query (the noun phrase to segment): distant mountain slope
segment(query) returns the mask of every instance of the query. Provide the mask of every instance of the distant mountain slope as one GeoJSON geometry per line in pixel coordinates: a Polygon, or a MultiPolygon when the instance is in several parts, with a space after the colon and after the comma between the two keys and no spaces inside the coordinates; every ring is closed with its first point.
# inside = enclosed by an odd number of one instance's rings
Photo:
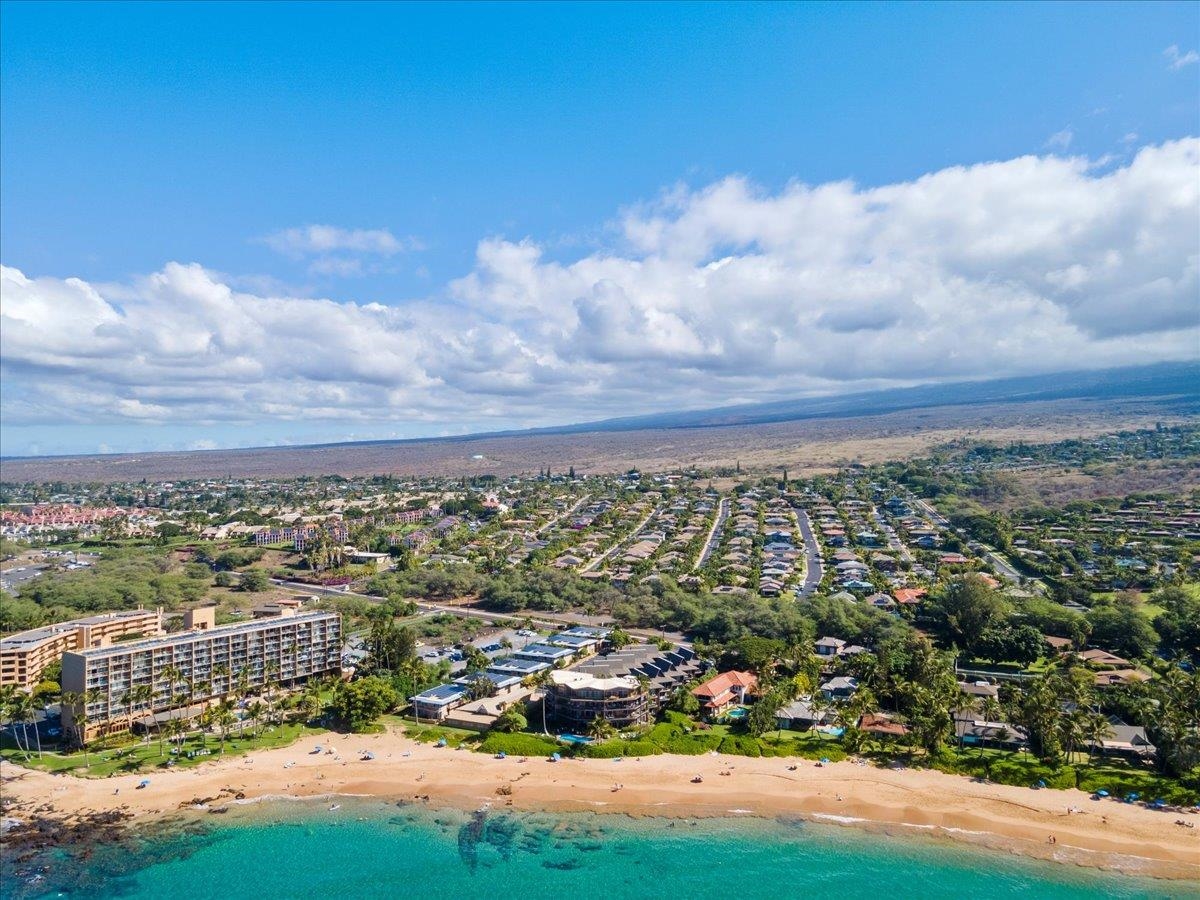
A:
{"type": "Polygon", "coordinates": [[[1200,363],[1192,364],[1162,364],[1150,366],[999,379],[980,382],[960,382],[909,388],[733,406],[703,410],[617,418],[556,428],[538,429],[542,433],[570,433],[588,431],[622,431],[654,428],[703,427],[780,422],[812,418],[869,415],[924,407],[1023,402],[1065,399],[1125,399],[1139,397],[1185,396],[1200,398],[1200,363]]]}
{"type": "Polygon", "coordinates": [[[544,429],[452,437],[244,449],[4,459],[3,481],[117,481],[241,476],[274,477],[333,474],[466,475],[531,473],[547,465],[560,472],[570,467],[591,474],[638,468],[651,472],[687,466],[785,467],[795,473],[832,470],[850,460],[865,462],[910,457],[940,443],[958,438],[1047,441],[1153,426],[1159,421],[1182,422],[1200,418],[1200,364],[1175,364],[1095,372],[953,384],[623,418],[544,429]]]}
{"type": "MultiPolygon", "coordinates": [[[[1158,397],[1178,397],[1200,401],[1200,363],[1167,363],[1148,366],[1018,377],[972,382],[961,382],[731,406],[701,410],[649,414],[530,429],[480,433],[438,440],[464,441],[502,437],[714,427],[775,423],[822,418],[846,418],[933,407],[1013,403],[1070,399],[1110,400],[1158,397]]],[[[431,440],[427,439],[393,440],[352,442],[356,445],[378,446],[431,440]]],[[[333,444],[317,444],[313,447],[340,446],[333,444]]]]}

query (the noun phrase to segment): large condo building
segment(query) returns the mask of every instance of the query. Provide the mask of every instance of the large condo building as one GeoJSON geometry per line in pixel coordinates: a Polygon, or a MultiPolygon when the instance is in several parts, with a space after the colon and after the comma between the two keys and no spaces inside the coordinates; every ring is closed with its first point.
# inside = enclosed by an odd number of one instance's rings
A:
{"type": "MultiPolygon", "coordinates": [[[[134,723],[149,720],[169,710],[203,704],[239,689],[239,684],[256,691],[271,681],[289,687],[315,676],[341,673],[341,617],[334,613],[314,612],[284,615],[223,626],[211,626],[211,618],[189,618],[187,624],[200,629],[101,648],[66,653],[63,657],[63,690],[80,693],[94,691],[94,699],[86,705],[87,722],[83,739],[130,729],[134,723]]],[[[64,704],[64,726],[74,734],[75,710],[64,704]]]]}
{"type": "Polygon", "coordinates": [[[648,722],[673,690],[696,676],[701,669],[692,648],[682,646],[663,651],[654,645],[632,645],[601,656],[592,657],[570,669],[554,671],[546,694],[547,717],[566,727],[577,731],[598,717],[619,728],[648,722]]]}
{"type": "Polygon", "coordinates": [[[599,718],[619,728],[647,723],[652,718],[654,710],[651,702],[649,688],[632,675],[600,677],[577,671],[559,670],[551,673],[551,681],[545,697],[548,718],[575,731],[582,731],[595,719],[599,718]]]}
{"type": "Polygon", "coordinates": [[[46,667],[59,660],[66,652],[101,647],[123,638],[156,636],[162,633],[162,611],[138,609],[100,614],[20,632],[0,640],[0,687],[13,686],[29,691],[37,686],[46,667]]]}

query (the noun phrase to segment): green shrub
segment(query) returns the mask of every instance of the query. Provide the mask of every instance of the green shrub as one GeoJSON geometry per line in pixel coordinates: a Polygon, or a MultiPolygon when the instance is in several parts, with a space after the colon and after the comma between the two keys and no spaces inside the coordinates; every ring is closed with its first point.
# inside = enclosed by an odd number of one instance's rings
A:
{"type": "Polygon", "coordinates": [[[626,756],[642,756],[657,755],[663,752],[657,745],[649,741],[640,740],[638,741],[630,741],[626,743],[624,748],[626,756]]]}
{"type": "Polygon", "coordinates": [[[575,745],[573,755],[584,758],[609,759],[624,756],[624,742],[619,740],[608,740],[587,744],[575,745]]]}
{"type": "Polygon", "coordinates": [[[762,755],[760,743],[758,739],[748,735],[729,735],[722,739],[717,749],[719,753],[752,757],[758,757],[762,755]]]}
{"type": "Polygon", "coordinates": [[[795,756],[811,760],[819,760],[826,757],[832,762],[842,761],[847,758],[847,753],[840,744],[832,741],[786,740],[776,742],[771,738],[765,742],[774,749],[770,755],[777,756],[795,756]]]}
{"type": "Polygon", "coordinates": [[[552,738],[528,733],[505,733],[492,731],[488,733],[478,746],[480,751],[494,754],[501,752],[511,755],[522,756],[548,756],[555,752],[563,752],[564,747],[552,738]]]}
{"type": "Polygon", "coordinates": [[[665,742],[656,742],[664,752],[681,755],[701,755],[718,749],[722,741],[721,736],[710,732],[700,732],[689,734],[678,734],[673,736],[665,742]]]}
{"type": "Polygon", "coordinates": [[[692,727],[694,724],[693,720],[686,714],[678,711],[668,711],[664,713],[665,724],[668,724],[683,727],[692,727]]]}
{"type": "Polygon", "coordinates": [[[609,759],[626,756],[638,756],[655,755],[663,752],[656,744],[646,740],[634,741],[626,741],[612,740],[577,746],[573,755],[585,758],[592,758],[609,759]]]}

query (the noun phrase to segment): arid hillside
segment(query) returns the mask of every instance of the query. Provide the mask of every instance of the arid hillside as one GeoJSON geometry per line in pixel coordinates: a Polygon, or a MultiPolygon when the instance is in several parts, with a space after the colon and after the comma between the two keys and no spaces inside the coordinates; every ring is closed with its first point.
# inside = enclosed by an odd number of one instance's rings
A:
{"type": "Polygon", "coordinates": [[[593,474],[627,470],[662,471],[686,466],[713,467],[741,465],[742,471],[763,471],[783,467],[797,475],[833,469],[849,462],[870,463],[922,454],[933,446],[962,437],[1007,442],[1019,439],[1036,442],[1193,420],[1198,412],[1193,401],[1168,399],[1117,401],[1065,400],[973,406],[947,406],[859,417],[818,418],[781,423],[691,428],[661,428],[636,431],[525,435],[307,447],[15,459],[4,460],[2,476],[5,481],[105,481],[236,476],[258,477],[333,474],[463,475],[532,473],[547,466],[558,472],[573,466],[577,472],[593,474]]]}

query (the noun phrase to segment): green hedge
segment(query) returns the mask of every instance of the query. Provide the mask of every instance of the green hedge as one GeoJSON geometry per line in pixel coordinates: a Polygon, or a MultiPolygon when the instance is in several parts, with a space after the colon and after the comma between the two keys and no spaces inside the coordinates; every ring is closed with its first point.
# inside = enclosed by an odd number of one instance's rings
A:
{"type": "Polygon", "coordinates": [[[752,757],[759,757],[763,755],[760,741],[756,738],[746,735],[729,735],[722,739],[717,749],[719,753],[752,757]]]}
{"type": "Polygon", "coordinates": [[[659,754],[663,752],[659,746],[647,740],[633,741],[612,740],[577,746],[573,755],[585,758],[598,758],[609,759],[626,756],[643,756],[659,754]]]}
{"type": "Polygon", "coordinates": [[[555,752],[563,753],[564,747],[552,738],[528,733],[503,733],[494,731],[488,733],[479,745],[479,751],[495,754],[501,752],[511,755],[524,756],[548,756],[555,752]]]}
{"type": "Polygon", "coordinates": [[[786,738],[780,739],[768,736],[761,739],[762,755],[776,757],[799,757],[812,760],[827,758],[832,762],[843,761],[848,755],[840,743],[831,740],[793,739],[786,738]]]}

